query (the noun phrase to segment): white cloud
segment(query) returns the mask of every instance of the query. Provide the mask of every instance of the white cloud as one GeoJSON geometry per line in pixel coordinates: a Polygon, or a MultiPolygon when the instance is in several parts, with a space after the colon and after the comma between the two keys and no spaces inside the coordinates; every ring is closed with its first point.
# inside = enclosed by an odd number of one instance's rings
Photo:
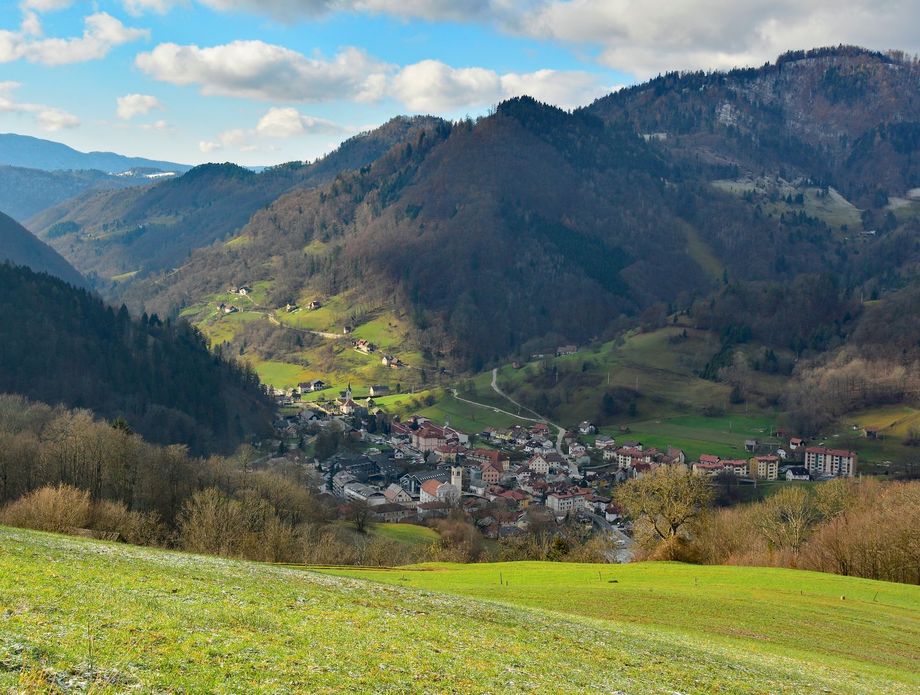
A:
{"type": "Polygon", "coordinates": [[[487,105],[503,99],[527,94],[539,100],[567,108],[585,104],[598,96],[608,93],[610,89],[600,83],[596,77],[588,72],[543,70],[530,73],[509,73],[502,75],[483,68],[454,68],[438,61],[428,60],[404,67],[392,80],[392,94],[413,111],[430,112],[450,112],[463,108],[487,105]]]}
{"type": "Polygon", "coordinates": [[[283,108],[273,107],[266,112],[252,129],[232,129],[223,131],[213,140],[200,141],[199,146],[200,151],[206,154],[226,149],[234,149],[241,152],[266,151],[276,151],[278,147],[269,140],[287,139],[312,135],[323,135],[333,133],[342,134],[355,131],[355,128],[345,127],[327,120],[301,114],[297,109],[290,107],[283,108]]]}
{"type": "Polygon", "coordinates": [[[606,65],[644,77],[667,70],[701,68],[728,68],[745,65],[758,65],[789,49],[851,42],[876,48],[900,48],[915,51],[920,45],[915,28],[920,22],[920,4],[913,0],[854,0],[843,5],[835,0],[751,0],[745,3],[734,0],[685,0],[681,2],[644,2],[640,0],[549,0],[533,11],[519,14],[504,26],[512,31],[539,38],[563,41],[578,45],[594,45],[600,48],[600,60],[606,65]]]}
{"type": "Polygon", "coordinates": [[[15,81],[0,82],[0,113],[31,115],[39,127],[48,132],[55,132],[65,129],[77,128],[81,123],[76,116],[58,108],[44,105],[16,101],[13,94],[21,85],[15,81]]]}
{"type": "Polygon", "coordinates": [[[411,110],[434,112],[456,109],[472,105],[488,104],[498,100],[502,93],[501,80],[498,74],[493,71],[482,68],[454,68],[435,60],[427,60],[405,67],[394,77],[391,92],[411,110]]]}
{"type": "MultiPolygon", "coordinates": [[[[208,48],[191,45],[162,44],[136,58],[137,66],[153,78],[179,85],[197,85],[203,94],[295,102],[314,102],[339,100],[370,101],[392,96],[413,111],[448,112],[491,104],[501,99],[524,94],[565,107],[580,105],[607,91],[596,77],[587,72],[542,70],[530,73],[500,73],[481,67],[453,67],[436,60],[426,60],[400,68],[384,63],[355,48],[346,48],[330,59],[319,57],[310,58],[287,48],[258,41],[238,41],[208,48]]],[[[264,117],[263,131],[281,132],[329,128],[334,125],[306,117],[303,121],[294,109],[272,111],[264,117]]]]}
{"type": "Polygon", "coordinates": [[[198,85],[204,95],[219,95],[269,100],[300,101],[314,102],[341,99],[364,101],[378,98],[385,73],[391,68],[355,48],[342,49],[333,59],[311,58],[286,48],[258,41],[235,41],[205,49],[194,45],[160,44],[153,51],[139,54],[135,62],[140,69],[155,79],[179,85],[198,85]]]}
{"type": "Polygon", "coordinates": [[[117,107],[116,112],[119,119],[128,120],[140,115],[145,115],[155,109],[162,110],[163,106],[157,98],[151,95],[135,94],[129,94],[116,98],[117,107]]]}
{"type": "Polygon", "coordinates": [[[500,77],[505,98],[516,96],[529,95],[540,101],[569,109],[585,105],[597,98],[616,90],[619,86],[610,86],[601,83],[596,75],[580,71],[560,71],[544,69],[529,73],[509,73],[500,77]]]}
{"type": "MultiPolygon", "coordinates": [[[[850,42],[878,49],[900,48],[912,53],[920,50],[920,35],[915,31],[920,21],[920,3],[914,0],[852,0],[842,5],[838,0],[685,0],[652,3],[645,0],[196,0],[217,11],[250,12],[286,21],[346,12],[482,24],[508,33],[571,44],[580,49],[587,49],[603,64],[643,78],[668,69],[719,68],[760,64],[789,49],[850,42]]],[[[123,0],[130,3],[163,9],[182,0],[123,0]]]]}
{"type": "Polygon", "coordinates": [[[41,128],[49,132],[56,132],[65,129],[70,129],[78,127],[80,123],[79,119],[74,115],[62,110],[55,108],[43,108],[36,113],[36,120],[41,128]]]}
{"type": "Polygon", "coordinates": [[[271,108],[259,121],[255,130],[258,136],[283,139],[306,134],[331,133],[339,133],[347,131],[334,122],[309,116],[303,115],[293,108],[271,108]]]}
{"type": "Polygon", "coordinates": [[[173,127],[166,121],[161,119],[152,123],[142,124],[138,125],[138,128],[148,131],[165,132],[169,132],[173,131],[173,127]]]}
{"type": "Polygon", "coordinates": [[[24,0],[19,6],[24,10],[32,10],[40,12],[51,12],[65,9],[72,4],[72,0],[24,0]]]}
{"type": "Polygon", "coordinates": [[[149,36],[149,31],[127,27],[119,20],[104,12],[99,12],[84,18],[84,32],[82,36],[69,38],[38,38],[43,33],[37,15],[26,13],[21,30],[17,32],[0,29],[0,63],[24,59],[30,62],[48,65],[58,65],[82,62],[103,58],[114,48],[149,36]]]}
{"type": "Polygon", "coordinates": [[[177,0],[123,0],[124,7],[130,14],[139,15],[148,12],[154,12],[158,14],[163,14],[169,11],[174,5],[179,4],[177,0]]]}

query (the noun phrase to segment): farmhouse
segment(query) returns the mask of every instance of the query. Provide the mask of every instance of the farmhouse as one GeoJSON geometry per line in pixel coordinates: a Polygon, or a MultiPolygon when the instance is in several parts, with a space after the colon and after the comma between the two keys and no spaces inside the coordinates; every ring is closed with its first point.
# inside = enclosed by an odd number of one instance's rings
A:
{"type": "Polygon", "coordinates": [[[369,395],[372,397],[377,397],[386,395],[390,393],[390,389],[388,385],[372,385],[369,390],[369,395]]]}
{"type": "Polygon", "coordinates": [[[418,515],[421,519],[433,517],[442,517],[446,516],[450,510],[450,506],[447,502],[434,501],[430,502],[420,503],[416,506],[418,515]]]}
{"type": "Polygon", "coordinates": [[[307,392],[316,392],[324,390],[327,386],[325,382],[319,379],[306,382],[301,382],[298,387],[302,393],[307,392]]]}
{"type": "Polygon", "coordinates": [[[465,451],[464,448],[456,444],[445,444],[435,448],[434,452],[440,461],[453,463],[457,461],[459,455],[465,451]]]}
{"type": "Polygon", "coordinates": [[[668,463],[678,465],[686,465],[686,457],[685,452],[681,449],[673,447],[669,445],[665,457],[665,462],[668,463]]]}
{"type": "Polygon", "coordinates": [[[576,345],[562,345],[557,348],[556,352],[556,356],[563,356],[575,354],[577,353],[578,349],[576,345]]]}

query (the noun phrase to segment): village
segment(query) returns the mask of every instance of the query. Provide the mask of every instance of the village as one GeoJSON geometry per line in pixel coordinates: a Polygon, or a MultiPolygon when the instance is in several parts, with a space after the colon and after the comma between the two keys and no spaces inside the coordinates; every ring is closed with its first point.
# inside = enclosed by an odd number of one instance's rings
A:
{"type": "MultiPolygon", "coordinates": [[[[525,532],[534,519],[553,519],[558,523],[580,523],[605,536],[620,548],[617,558],[627,560],[630,528],[613,499],[614,487],[630,479],[642,477],[661,466],[679,466],[694,475],[711,477],[714,482],[752,486],[855,476],[858,458],[856,452],[808,445],[801,437],[788,437],[779,447],[752,440],[745,441],[745,457],[728,459],[705,453],[691,461],[682,449],[646,447],[642,442],[598,433],[591,422],[583,422],[557,437],[548,423],[533,422],[502,429],[488,427],[472,434],[418,415],[403,419],[389,418],[374,402],[374,396],[386,392],[380,386],[370,386],[367,399],[355,399],[350,386],[334,400],[302,403],[296,414],[283,415],[276,424],[279,448],[331,433],[348,444],[327,456],[314,455],[311,463],[318,491],[334,498],[337,506],[365,506],[370,521],[420,524],[459,512],[474,523],[486,539],[501,539],[525,532]]],[[[299,395],[327,387],[317,379],[278,396],[278,404],[296,402],[299,395]]]]}

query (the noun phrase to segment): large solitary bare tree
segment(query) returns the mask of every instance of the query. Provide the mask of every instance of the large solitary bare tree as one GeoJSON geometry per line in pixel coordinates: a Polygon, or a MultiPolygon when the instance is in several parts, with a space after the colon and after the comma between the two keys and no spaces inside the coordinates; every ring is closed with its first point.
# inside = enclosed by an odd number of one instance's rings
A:
{"type": "Polygon", "coordinates": [[[643,477],[631,480],[618,488],[615,495],[617,502],[638,527],[637,535],[644,535],[653,542],[668,541],[685,533],[689,524],[708,507],[712,499],[712,489],[706,478],[690,474],[683,466],[661,466],[643,477]]]}

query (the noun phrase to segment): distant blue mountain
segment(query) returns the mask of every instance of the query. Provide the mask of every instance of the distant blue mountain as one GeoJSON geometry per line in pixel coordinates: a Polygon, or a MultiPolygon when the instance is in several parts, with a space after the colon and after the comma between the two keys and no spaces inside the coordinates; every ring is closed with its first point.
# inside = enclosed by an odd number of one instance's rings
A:
{"type": "Polygon", "coordinates": [[[182,173],[189,170],[191,166],[165,161],[160,161],[137,157],[129,157],[109,152],[80,152],[64,144],[32,137],[15,134],[0,134],[0,165],[5,165],[50,171],[65,170],[97,170],[108,173],[118,173],[140,168],[182,173]]]}

